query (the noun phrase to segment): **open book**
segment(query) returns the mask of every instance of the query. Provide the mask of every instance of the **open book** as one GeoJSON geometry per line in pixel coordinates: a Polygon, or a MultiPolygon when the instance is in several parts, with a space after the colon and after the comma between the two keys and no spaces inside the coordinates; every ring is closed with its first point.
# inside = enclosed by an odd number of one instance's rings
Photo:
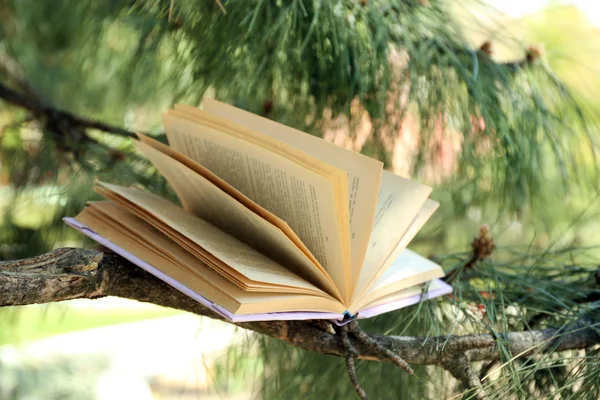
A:
{"type": "Polygon", "coordinates": [[[344,149],[321,139],[211,99],[205,99],[202,110],[180,104],[163,115],[169,146],[141,134],[135,144],[165,178],[177,195],[181,206],[149,192],[98,181],[94,189],[107,200],[88,203],[79,216],[64,219],[70,225],[232,321],[288,319],[326,319],[343,320],[351,317],[366,318],[451,292],[451,287],[439,280],[444,274],[438,265],[405,248],[437,208],[439,204],[429,199],[431,188],[383,170],[382,163],[358,153],[344,149]]]}

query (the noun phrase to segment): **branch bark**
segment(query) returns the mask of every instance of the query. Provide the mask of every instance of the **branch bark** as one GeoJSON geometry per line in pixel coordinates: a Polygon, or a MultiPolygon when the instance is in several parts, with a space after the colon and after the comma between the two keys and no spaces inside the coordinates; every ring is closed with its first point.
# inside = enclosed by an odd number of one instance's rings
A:
{"type": "MultiPolygon", "coordinates": [[[[202,305],[113,253],[95,249],[79,249],[63,248],[40,256],[22,260],[0,262],[0,306],[13,306],[60,301],[79,298],[97,298],[107,296],[117,296],[182,310],[217,319],[222,319],[202,305]]],[[[349,338],[358,358],[382,361],[389,360],[378,346],[382,346],[396,354],[410,364],[436,365],[446,368],[451,365],[458,372],[455,360],[468,354],[468,362],[499,359],[500,354],[495,338],[491,335],[442,336],[430,338],[368,334],[373,341],[362,340],[351,334],[349,338]]],[[[557,352],[574,349],[582,349],[600,343],[599,324],[591,326],[582,323],[575,326],[553,329],[507,333],[501,338],[512,354],[521,357],[541,352],[557,352]]],[[[331,355],[346,356],[346,350],[339,339],[339,335],[330,329],[324,329],[322,324],[309,321],[270,321],[239,323],[240,327],[283,340],[299,348],[331,355]]]]}

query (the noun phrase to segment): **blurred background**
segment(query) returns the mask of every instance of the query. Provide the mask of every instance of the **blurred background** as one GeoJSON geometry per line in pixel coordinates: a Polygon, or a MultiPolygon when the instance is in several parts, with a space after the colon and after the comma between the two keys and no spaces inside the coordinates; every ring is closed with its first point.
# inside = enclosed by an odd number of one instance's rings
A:
{"type": "MultiPolygon", "coordinates": [[[[440,209],[410,247],[426,255],[440,255],[465,252],[482,224],[488,224],[499,247],[519,251],[586,248],[586,258],[597,257],[600,208],[593,143],[598,139],[597,116],[600,109],[600,3],[593,1],[415,1],[398,12],[398,30],[385,18],[386,33],[368,24],[376,22],[386,2],[370,1],[360,13],[346,2],[321,7],[321,20],[309,17],[319,13],[319,2],[290,2],[290,16],[276,19],[282,2],[249,2],[241,7],[237,1],[58,1],[0,0],[0,78],[6,85],[62,109],[131,130],[161,136],[160,112],[176,101],[197,105],[204,95],[213,96],[385,161],[386,168],[433,186],[440,209]],[[333,31],[349,45],[343,61],[330,60],[333,45],[318,36],[333,31]],[[351,26],[353,34],[327,27],[341,13],[351,26]],[[474,52],[452,51],[455,45],[488,57],[500,68],[478,60],[474,52]],[[381,51],[377,36],[402,45],[381,51]],[[392,68],[380,72],[384,52],[392,68]],[[315,45],[297,34],[315,35],[315,45]],[[402,74],[407,74],[409,85],[400,85],[402,74]],[[423,45],[421,38],[430,37],[434,44],[423,45]],[[245,44],[232,50],[238,39],[245,44]],[[373,80],[381,72],[383,83],[373,80]]],[[[133,301],[108,298],[0,309],[0,399],[150,399],[341,398],[354,397],[342,360],[301,352],[276,341],[255,336],[224,323],[133,301]]],[[[128,138],[93,131],[77,138],[62,135],[31,117],[30,110],[0,101],[0,260],[11,260],[43,253],[55,248],[88,246],[92,243],[63,225],[61,218],[77,214],[88,200],[98,198],[90,189],[94,178],[142,186],[156,192],[170,192],[164,181],[131,147],[128,138]]],[[[389,366],[360,363],[359,372],[376,398],[418,398],[415,393],[445,392],[442,375],[439,388],[427,388],[423,380],[411,383],[389,366]]],[[[410,308],[371,320],[365,328],[387,333],[447,333],[443,311],[410,308]]],[[[423,369],[420,374],[437,375],[435,371],[423,369]]]]}

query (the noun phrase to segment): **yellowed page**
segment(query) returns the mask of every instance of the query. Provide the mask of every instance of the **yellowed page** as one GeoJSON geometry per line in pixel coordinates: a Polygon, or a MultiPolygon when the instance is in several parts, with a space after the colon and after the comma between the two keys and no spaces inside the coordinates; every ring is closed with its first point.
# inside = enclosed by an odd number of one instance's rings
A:
{"type": "Polygon", "coordinates": [[[409,278],[412,276],[432,271],[436,276],[433,278],[439,278],[443,277],[443,270],[439,265],[411,250],[406,248],[401,252],[399,256],[373,285],[369,292],[374,292],[380,290],[384,287],[409,278]]]}
{"type": "Polygon", "coordinates": [[[272,284],[319,290],[313,285],[284,268],[271,259],[230,235],[220,230],[207,222],[188,213],[167,200],[150,193],[101,182],[100,185],[117,194],[136,206],[142,208],[155,218],[160,220],[201,247],[217,259],[232,269],[254,281],[272,283],[272,284]]]}
{"type": "Polygon", "coordinates": [[[408,249],[404,249],[388,268],[381,276],[364,294],[354,301],[350,308],[351,312],[362,309],[368,304],[379,298],[383,297],[414,286],[422,284],[436,278],[440,278],[444,276],[444,272],[440,266],[424,257],[408,249]]]}
{"type": "Polygon", "coordinates": [[[338,313],[340,318],[346,310],[346,307],[338,301],[331,298],[325,298],[313,296],[288,294],[273,294],[269,296],[263,296],[264,299],[256,297],[242,303],[236,314],[257,314],[279,312],[321,312],[338,313]]]}
{"type": "MultiPolygon", "coordinates": [[[[195,125],[196,133],[201,132],[205,135],[210,132],[218,137],[228,136],[233,139],[238,139],[249,145],[255,145],[267,158],[261,157],[258,163],[254,159],[246,163],[247,178],[255,177],[252,182],[255,185],[265,178],[266,166],[270,167],[269,163],[278,157],[286,164],[304,168],[304,172],[311,171],[327,180],[333,191],[332,199],[336,211],[335,215],[330,215],[329,220],[334,218],[337,225],[338,235],[341,239],[342,253],[345,279],[349,281],[350,267],[351,263],[349,213],[347,205],[349,201],[347,190],[347,173],[278,140],[246,127],[186,105],[177,105],[175,110],[171,110],[162,120],[171,117],[193,123],[195,125]]],[[[260,199],[255,201],[264,206],[263,201],[267,198],[272,202],[282,204],[280,199],[264,193],[259,193],[260,199]]],[[[305,179],[310,175],[300,176],[300,181],[305,179]]],[[[271,182],[269,177],[266,184],[268,189],[271,182]]],[[[277,215],[287,221],[281,214],[273,212],[277,215]]],[[[210,150],[215,150],[214,143],[210,150]]],[[[325,264],[317,257],[320,263],[325,264]]],[[[285,201],[281,207],[286,206],[285,201]]],[[[167,133],[170,139],[168,128],[167,133]]],[[[292,177],[292,187],[294,182],[292,177]]]]}
{"type": "Polygon", "coordinates": [[[268,291],[279,290],[283,287],[289,288],[291,286],[286,286],[269,282],[253,280],[239,271],[232,268],[179,232],[171,227],[163,221],[128,200],[104,187],[96,185],[94,190],[106,198],[111,200],[120,206],[133,213],[138,217],[150,224],[170,239],[182,247],[200,260],[208,265],[214,270],[237,286],[246,291],[268,291]]]}
{"type": "Polygon", "coordinates": [[[265,148],[223,133],[216,129],[164,114],[165,125],[171,147],[185,154],[201,164],[226,181],[251,199],[287,222],[317,259],[334,281],[345,301],[349,300],[350,257],[349,242],[349,223],[340,218],[339,200],[336,196],[337,192],[329,179],[265,148]]]}
{"type": "Polygon", "coordinates": [[[286,222],[252,200],[235,188],[203,166],[185,155],[175,150],[164,144],[142,134],[138,133],[137,136],[145,144],[178,161],[206,179],[241,204],[282,231],[293,243],[297,247],[326,275],[328,274],[323,267],[297,235],[286,222]]]}
{"type": "MultiPolygon", "coordinates": [[[[150,246],[140,243],[141,237],[132,237],[121,230],[116,229],[93,213],[86,207],[75,219],[87,226],[95,232],[142,260],[211,301],[216,302],[231,312],[236,312],[240,304],[230,297],[230,292],[234,298],[236,293],[242,293],[240,289],[210,270],[207,266],[199,261],[194,261],[195,258],[189,259],[183,255],[181,260],[199,273],[195,274],[181,267],[179,263],[173,261],[156,251],[149,250],[150,246]]],[[[167,249],[176,256],[182,256],[175,243],[167,249]]],[[[147,225],[151,235],[158,233],[151,226],[147,225]]],[[[180,248],[184,254],[184,250],[180,248]]]]}
{"type": "Polygon", "coordinates": [[[394,249],[387,258],[379,271],[372,279],[370,283],[366,286],[365,290],[369,290],[373,285],[388,269],[400,255],[437,209],[439,207],[439,203],[430,199],[427,199],[423,206],[414,219],[411,224],[394,249]]]}
{"type": "Polygon", "coordinates": [[[255,213],[250,210],[202,176],[176,160],[161,152],[141,142],[134,142],[138,147],[169,182],[177,194],[185,210],[214,225],[273,259],[281,265],[295,273],[341,300],[339,292],[325,270],[316,265],[279,229],[255,213]]]}
{"type": "MultiPolygon", "coordinates": [[[[178,244],[236,285],[246,291],[281,292],[287,290],[296,292],[325,293],[313,285],[287,271],[284,272],[276,268],[284,268],[277,265],[275,270],[257,260],[253,261],[244,256],[245,248],[238,249],[238,254],[229,254],[242,263],[233,267],[201,246],[197,242],[175,229],[162,219],[114,192],[104,187],[95,187],[96,191],[125,208],[152,225],[178,244]],[[274,279],[273,275],[282,275],[274,279]],[[293,283],[289,280],[293,275],[293,283]],[[243,255],[240,261],[240,254],[243,255]]],[[[198,227],[196,219],[193,215],[186,213],[185,218],[192,219],[191,223],[198,227]]],[[[177,207],[174,208],[183,211],[177,207]]]]}
{"type": "Polygon", "coordinates": [[[364,263],[354,296],[359,296],[367,286],[382,268],[386,260],[396,246],[427,199],[431,191],[429,187],[396,175],[388,171],[384,171],[379,192],[376,215],[364,263]]]}
{"type": "MultiPolygon", "coordinates": [[[[155,249],[160,246],[160,242],[155,242],[156,235],[149,237],[143,227],[152,225],[146,222],[140,217],[132,215],[145,225],[136,224],[135,222],[130,225],[126,225],[123,221],[131,221],[126,214],[133,214],[112,201],[105,202],[89,202],[86,208],[98,215],[101,215],[103,220],[108,223],[118,230],[128,234],[134,238],[140,238],[140,241],[146,242],[155,249]]],[[[241,289],[248,292],[308,294],[321,297],[332,297],[325,292],[309,287],[300,287],[276,285],[250,281],[242,276],[243,281],[235,280],[217,270],[213,260],[198,256],[197,257],[195,252],[188,251],[187,247],[181,245],[175,240],[158,229],[153,227],[153,229],[161,233],[163,242],[170,241],[178,245],[183,249],[188,252],[188,257],[193,257],[210,269],[241,289]]],[[[167,252],[162,252],[161,255],[168,257],[175,261],[177,260],[167,252]]],[[[183,267],[193,273],[197,272],[185,264],[183,267]]]]}
{"type": "Polygon", "coordinates": [[[402,290],[398,292],[387,295],[377,299],[361,308],[363,310],[369,308],[374,307],[385,304],[411,297],[415,295],[419,295],[439,289],[443,287],[441,282],[437,280],[433,280],[433,281],[402,290]]]}
{"type": "MultiPolygon", "coordinates": [[[[183,249],[163,236],[160,232],[140,219],[132,215],[119,215],[125,225],[133,222],[135,235],[130,231],[117,229],[94,212],[91,207],[87,207],[75,218],[105,238],[179,282],[195,292],[234,314],[245,314],[293,311],[342,312],[346,309],[341,303],[330,298],[296,294],[275,293],[245,292],[224,279],[204,264],[198,261],[183,249]]],[[[105,211],[114,211],[103,207],[105,211]]]]}
{"type": "MultiPolygon", "coordinates": [[[[203,109],[210,113],[263,133],[288,144],[310,155],[347,172],[348,178],[349,218],[351,234],[351,262],[352,290],[357,282],[362,268],[374,220],[378,195],[383,167],[383,163],[353,151],[341,147],[314,136],[207,97],[203,103],[203,109]]],[[[189,108],[180,107],[184,111],[189,108]]]]}
{"type": "MultiPolygon", "coordinates": [[[[317,158],[290,145],[283,141],[275,139],[270,136],[258,131],[188,105],[182,104],[177,104],[174,109],[168,110],[168,115],[187,120],[202,126],[216,129],[222,134],[226,134],[259,146],[279,155],[323,176],[328,177],[333,184],[344,183],[342,197],[347,199],[346,193],[347,179],[347,172],[317,158]]],[[[341,210],[339,211],[347,214],[347,210],[341,210]]]]}

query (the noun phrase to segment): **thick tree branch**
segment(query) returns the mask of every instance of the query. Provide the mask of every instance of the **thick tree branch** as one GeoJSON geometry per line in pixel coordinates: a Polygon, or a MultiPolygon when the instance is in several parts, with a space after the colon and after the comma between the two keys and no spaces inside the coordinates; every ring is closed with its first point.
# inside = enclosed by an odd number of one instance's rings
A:
{"type": "MultiPolygon", "coordinates": [[[[115,296],[132,299],[187,311],[214,318],[220,318],[200,304],[114,254],[92,249],[59,249],[45,255],[18,261],[0,262],[0,306],[10,306],[53,302],[78,298],[95,298],[105,296],[115,296]]],[[[469,362],[499,359],[500,353],[493,335],[473,335],[427,338],[368,334],[373,341],[360,340],[354,335],[348,335],[358,358],[384,361],[390,360],[377,346],[382,346],[396,354],[410,364],[438,365],[447,368],[452,361],[467,354],[469,362]]],[[[600,343],[599,324],[592,326],[582,324],[577,326],[545,330],[507,333],[501,338],[513,355],[521,357],[540,352],[556,352],[573,349],[582,349],[600,343]]],[[[263,322],[239,323],[240,327],[283,340],[297,347],[326,354],[346,356],[347,352],[336,333],[329,329],[323,329],[322,324],[309,321],[272,321],[263,322]]]]}

